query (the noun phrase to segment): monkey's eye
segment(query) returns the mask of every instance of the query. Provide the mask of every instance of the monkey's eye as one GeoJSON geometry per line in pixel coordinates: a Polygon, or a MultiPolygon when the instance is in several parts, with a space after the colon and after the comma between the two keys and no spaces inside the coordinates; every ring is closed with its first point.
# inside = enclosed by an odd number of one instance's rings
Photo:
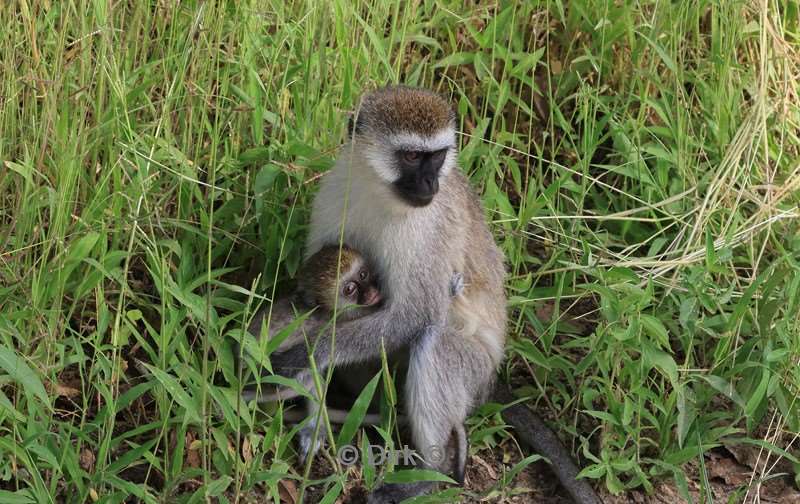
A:
{"type": "Polygon", "coordinates": [[[361,281],[365,281],[368,279],[369,275],[368,271],[366,269],[362,269],[359,273],[359,278],[361,281]]]}
{"type": "Polygon", "coordinates": [[[419,161],[421,157],[421,153],[417,151],[403,151],[401,154],[403,161],[409,164],[414,164],[419,161]]]}
{"type": "Polygon", "coordinates": [[[447,154],[448,150],[447,148],[434,152],[431,156],[431,159],[434,165],[441,165],[444,161],[447,154]]]}
{"type": "Polygon", "coordinates": [[[349,282],[347,283],[346,283],[343,289],[343,294],[347,297],[351,297],[356,292],[357,286],[355,282],[349,282]]]}

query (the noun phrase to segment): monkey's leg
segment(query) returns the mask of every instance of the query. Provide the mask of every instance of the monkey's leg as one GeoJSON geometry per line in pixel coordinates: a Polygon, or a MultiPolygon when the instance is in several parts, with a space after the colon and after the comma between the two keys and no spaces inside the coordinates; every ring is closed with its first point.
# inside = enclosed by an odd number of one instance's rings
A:
{"type": "Polygon", "coordinates": [[[305,413],[309,420],[307,424],[298,432],[298,441],[301,461],[305,464],[315,456],[321,445],[322,440],[325,436],[326,425],[320,409],[324,407],[323,391],[318,389],[312,376],[309,372],[308,375],[307,387],[311,397],[304,399],[305,413]]]}
{"type": "Polygon", "coordinates": [[[320,413],[320,406],[318,400],[316,399],[305,399],[306,413],[306,417],[310,417],[309,422],[302,428],[298,432],[298,442],[301,460],[304,465],[316,454],[321,445],[321,438],[324,437],[324,430],[325,426],[321,425],[317,429],[318,420],[322,420],[320,413]]]}
{"type": "MultiPolygon", "coordinates": [[[[348,413],[349,412],[329,407],[320,398],[320,391],[318,391],[310,372],[302,372],[301,376],[307,375],[307,381],[302,382],[311,397],[303,400],[305,412],[301,413],[302,419],[309,418],[308,422],[297,434],[301,461],[305,463],[316,455],[326,435],[327,426],[321,412],[321,408],[325,407],[325,413],[330,424],[344,424],[348,413]],[[319,422],[319,429],[316,428],[319,422]]],[[[335,379],[327,385],[326,401],[331,395],[341,391],[336,388],[342,385],[335,379]]],[[[366,415],[361,423],[380,425],[380,415],[366,415]]],[[[324,380],[324,376],[320,377],[324,380]]]]}
{"type": "MultiPolygon", "coordinates": [[[[460,336],[455,330],[449,328],[439,334],[429,333],[423,338],[439,338],[424,341],[411,350],[408,374],[406,381],[406,400],[415,448],[422,456],[425,467],[447,473],[452,470],[450,443],[452,434],[456,434],[456,446],[462,445],[463,440],[458,439],[474,401],[471,376],[465,376],[464,368],[481,364],[469,358],[471,352],[458,351],[454,340],[460,336]]],[[[464,464],[460,461],[456,461],[455,468],[464,464]]],[[[462,350],[469,347],[463,342],[462,350]]]]}
{"type": "MultiPolygon", "coordinates": [[[[415,451],[422,457],[422,467],[446,474],[452,473],[457,480],[462,481],[467,456],[466,435],[464,423],[475,402],[478,382],[484,380],[484,376],[491,375],[492,367],[486,371],[488,360],[452,329],[439,333],[428,333],[422,337],[429,338],[438,334],[441,339],[421,342],[411,349],[406,387],[407,417],[411,428],[415,451]],[[456,452],[450,449],[451,436],[455,436],[456,452]]],[[[417,482],[406,484],[386,484],[376,489],[367,502],[384,504],[398,502],[404,499],[429,493],[436,485],[431,482],[417,482]]]]}
{"type": "MultiPolygon", "coordinates": [[[[300,459],[304,464],[315,455],[321,444],[321,438],[324,434],[321,428],[317,431],[317,424],[319,409],[319,401],[318,396],[311,372],[302,372],[297,379],[310,396],[303,399],[304,412],[298,415],[294,412],[287,412],[286,421],[293,422],[299,422],[310,417],[308,423],[297,432],[300,459]]],[[[302,395],[297,390],[284,386],[278,386],[271,391],[247,390],[242,391],[243,400],[248,401],[255,400],[259,403],[265,403],[294,398],[302,395]]]]}
{"type": "Polygon", "coordinates": [[[258,390],[249,389],[242,391],[242,398],[246,403],[254,400],[258,403],[266,403],[275,402],[281,400],[286,400],[294,398],[300,395],[297,391],[285,387],[281,387],[272,392],[262,391],[260,394],[258,390]]]}

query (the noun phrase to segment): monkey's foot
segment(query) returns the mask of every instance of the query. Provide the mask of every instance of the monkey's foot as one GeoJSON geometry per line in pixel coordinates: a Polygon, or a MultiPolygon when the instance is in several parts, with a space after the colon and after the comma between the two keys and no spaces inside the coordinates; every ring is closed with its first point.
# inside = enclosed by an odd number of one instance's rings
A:
{"type": "Polygon", "coordinates": [[[320,431],[318,436],[315,436],[315,426],[312,421],[310,423],[298,431],[298,445],[300,453],[300,458],[303,464],[305,464],[315,456],[321,445],[321,438],[322,432],[320,431]]]}
{"type": "Polygon", "coordinates": [[[375,489],[368,497],[367,504],[398,504],[404,500],[410,498],[428,494],[433,488],[435,484],[431,482],[416,482],[412,483],[400,483],[384,484],[375,489]]]}

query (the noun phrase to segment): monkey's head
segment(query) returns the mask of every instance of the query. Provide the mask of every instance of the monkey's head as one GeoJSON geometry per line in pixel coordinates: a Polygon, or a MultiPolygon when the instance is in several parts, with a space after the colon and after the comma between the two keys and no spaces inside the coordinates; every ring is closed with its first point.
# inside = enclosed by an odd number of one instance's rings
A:
{"type": "Polygon", "coordinates": [[[377,308],[383,299],[378,288],[377,279],[364,257],[357,251],[345,245],[341,248],[341,256],[338,244],[322,248],[308,259],[302,268],[298,278],[298,289],[305,303],[311,306],[318,306],[324,310],[332,313],[337,305],[341,308],[351,306],[339,316],[339,319],[352,319],[364,315],[364,309],[377,308]],[[355,309],[352,305],[359,306],[355,309]]]}
{"type": "Polygon", "coordinates": [[[417,208],[430,204],[439,189],[439,182],[454,166],[456,158],[455,114],[449,103],[439,95],[428,90],[399,86],[390,86],[365,95],[350,124],[351,139],[363,149],[364,158],[381,180],[390,186],[394,194],[407,204],[417,208]]]}

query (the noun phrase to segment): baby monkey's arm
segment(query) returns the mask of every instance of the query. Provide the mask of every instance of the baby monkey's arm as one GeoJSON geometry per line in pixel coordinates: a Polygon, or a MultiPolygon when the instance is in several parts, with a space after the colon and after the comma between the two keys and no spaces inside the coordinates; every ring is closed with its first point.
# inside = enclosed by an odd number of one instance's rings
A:
{"type": "MultiPolygon", "coordinates": [[[[243,400],[248,401],[255,400],[259,403],[266,403],[281,400],[289,399],[299,396],[298,392],[288,387],[280,387],[272,391],[262,390],[260,394],[254,390],[248,390],[243,392],[243,400]]],[[[449,286],[449,290],[451,297],[455,298],[463,293],[465,286],[464,278],[462,272],[454,272],[451,278],[449,286]]],[[[302,373],[297,379],[310,390],[312,383],[311,377],[309,373],[302,373]]]]}

